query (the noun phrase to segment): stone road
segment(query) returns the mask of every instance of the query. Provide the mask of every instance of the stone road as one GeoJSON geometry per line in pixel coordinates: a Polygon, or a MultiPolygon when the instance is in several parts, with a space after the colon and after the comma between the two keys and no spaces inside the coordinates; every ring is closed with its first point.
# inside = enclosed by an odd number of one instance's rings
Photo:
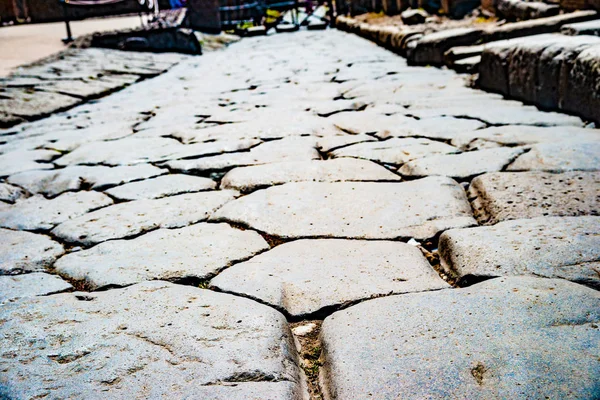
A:
{"type": "Polygon", "coordinates": [[[0,398],[105,399],[194,399],[599,398],[600,387],[600,132],[574,116],[547,112],[468,87],[467,79],[448,70],[407,66],[405,60],[356,36],[332,30],[246,39],[225,50],[183,60],[167,72],[65,112],[0,131],[0,398]]]}

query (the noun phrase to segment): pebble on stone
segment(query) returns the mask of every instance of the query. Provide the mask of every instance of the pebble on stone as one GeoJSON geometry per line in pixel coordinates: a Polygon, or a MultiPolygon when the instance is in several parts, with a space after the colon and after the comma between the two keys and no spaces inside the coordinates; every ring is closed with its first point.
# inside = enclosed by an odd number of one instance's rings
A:
{"type": "Polygon", "coordinates": [[[192,398],[224,400],[236,398],[249,398],[282,400],[303,398],[296,354],[287,322],[281,314],[271,308],[243,298],[187,286],[154,281],[105,292],[91,293],[77,292],[25,299],[3,305],[0,329],[0,346],[2,350],[0,386],[3,396],[10,398],[33,398],[37,397],[98,399],[103,398],[141,399],[146,398],[192,398]]]}
{"type": "Polygon", "coordinates": [[[310,181],[323,182],[356,181],[400,181],[400,177],[383,167],[368,160],[339,158],[341,159],[303,161],[276,163],[236,168],[228,172],[221,181],[221,187],[237,189],[243,191],[250,191],[262,187],[294,182],[310,181]]]}
{"type": "Polygon", "coordinates": [[[522,148],[494,148],[478,151],[474,151],[457,154],[434,156],[422,158],[405,163],[398,171],[402,175],[419,177],[433,175],[447,176],[457,178],[466,178],[487,172],[500,171],[526,149],[522,148]]]}
{"type": "Polygon", "coordinates": [[[578,171],[595,171],[600,169],[600,141],[589,142],[567,141],[562,142],[535,144],[528,153],[522,155],[507,167],[507,171],[525,171],[529,170],[553,172],[578,171]]]}
{"type": "Polygon", "coordinates": [[[56,258],[62,254],[64,250],[62,245],[52,240],[47,236],[28,232],[16,231],[0,228],[0,275],[9,274],[16,274],[26,272],[42,271],[53,264],[56,258]]]}
{"type": "Polygon", "coordinates": [[[468,189],[468,195],[471,200],[475,216],[480,224],[491,225],[504,220],[530,218],[546,216],[571,216],[598,215],[600,211],[600,172],[568,172],[557,174],[541,172],[495,172],[482,175],[474,179],[468,189]]]}
{"type": "Polygon", "coordinates": [[[459,152],[459,149],[444,143],[433,141],[428,139],[406,138],[393,138],[388,140],[380,142],[369,142],[356,144],[335,150],[331,153],[333,157],[337,158],[342,157],[353,157],[366,159],[383,163],[395,164],[399,165],[412,160],[438,154],[447,154],[459,152]]]}
{"type": "Polygon", "coordinates": [[[104,192],[115,198],[125,200],[153,199],[185,193],[190,193],[214,189],[217,185],[212,179],[181,174],[173,174],[127,184],[110,189],[104,192]]]}
{"type": "Polygon", "coordinates": [[[0,276],[0,304],[22,298],[47,295],[63,292],[72,289],[72,286],[57,276],[39,272],[10,276],[0,276]]]}
{"type": "Polygon", "coordinates": [[[40,170],[24,172],[9,176],[8,181],[24,188],[33,193],[38,193],[50,196],[56,196],[66,191],[84,190],[88,189],[99,190],[109,187],[141,179],[149,178],[168,173],[166,169],[161,169],[148,164],[140,164],[132,166],[120,166],[116,167],[98,166],[73,166],[55,170],[40,170]]]}
{"type": "Polygon", "coordinates": [[[467,288],[393,296],[367,301],[326,318],[321,331],[324,364],[320,372],[326,398],[344,399],[439,398],[487,399],[496,398],[552,398],[589,399],[597,396],[600,383],[600,292],[568,281],[527,277],[496,278],[467,288]]]}
{"type": "Polygon", "coordinates": [[[141,200],[117,204],[88,214],[57,226],[51,233],[70,243],[79,243],[85,245],[93,245],[111,239],[126,238],[147,231],[158,228],[174,228],[181,227],[205,220],[217,209],[237,196],[238,192],[230,190],[185,194],[152,200],[141,200]]]}
{"type": "Polygon", "coordinates": [[[119,286],[125,286],[142,281],[155,279],[174,281],[191,278],[199,280],[209,278],[236,261],[244,260],[259,252],[266,250],[270,247],[259,234],[253,231],[243,231],[232,228],[226,224],[214,224],[201,223],[178,229],[160,229],[130,240],[115,240],[102,243],[95,247],[66,255],[55,264],[56,271],[60,274],[76,280],[83,280],[91,290],[119,286]]]}
{"type": "Polygon", "coordinates": [[[20,230],[49,230],[57,225],[81,216],[93,210],[112,204],[113,202],[109,197],[101,193],[95,192],[84,192],[67,192],[53,199],[49,200],[39,195],[20,200],[6,209],[0,211],[0,226],[2,227],[20,230]]]}
{"type": "Polygon", "coordinates": [[[287,138],[267,142],[252,148],[247,152],[240,152],[188,160],[178,160],[167,162],[166,166],[173,170],[187,172],[214,170],[221,170],[234,167],[245,166],[288,161],[306,161],[321,158],[315,147],[315,140],[301,138],[287,138]]]}
{"type": "Polygon", "coordinates": [[[312,182],[290,183],[254,192],[226,205],[214,214],[212,219],[216,221],[227,221],[244,224],[263,232],[285,238],[319,237],[389,239],[403,237],[428,238],[445,229],[471,226],[475,224],[467,199],[461,186],[451,179],[443,177],[431,177],[404,183],[347,183],[316,183],[312,182]]]}
{"type": "Polygon", "coordinates": [[[448,275],[467,284],[471,281],[476,281],[493,277],[512,275],[528,275],[552,278],[561,278],[595,287],[600,289],[600,217],[592,216],[580,217],[545,217],[501,222],[493,226],[450,230],[443,233],[440,238],[439,249],[442,267],[448,275]]]}
{"type": "Polygon", "coordinates": [[[415,247],[404,243],[387,241],[365,241],[334,239],[319,239],[317,240],[300,240],[282,244],[267,252],[227,269],[211,281],[211,285],[223,291],[257,299],[280,310],[295,318],[302,318],[361,300],[384,295],[442,289],[449,287],[431,267],[421,252],[415,247]]]}

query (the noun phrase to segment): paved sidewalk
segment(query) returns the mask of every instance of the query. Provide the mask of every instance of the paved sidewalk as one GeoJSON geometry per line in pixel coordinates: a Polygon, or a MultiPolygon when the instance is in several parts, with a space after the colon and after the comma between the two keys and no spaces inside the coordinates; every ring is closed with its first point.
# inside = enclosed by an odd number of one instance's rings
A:
{"type": "MultiPolygon", "coordinates": [[[[24,64],[28,64],[66,49],[61,39],[67,36],[64,22],[55,22],[57,23],[29,24],[0,27],[0,77],[7,76],[17,67],[24,64]]],[[[91,19],[71,22],[71,28],[74,37],[101,31],[137,28],[141,23],[139,16],[120,17],[91,19]]]]}
{"type": "Polygon", "coordinates": [[[600,132],[576,117],[547,112],[467,87],[466,78],[447,70],[407,66],[403,59],[355,36],[332,30],[245,39],[225,50],[183,60],[167,72],[65,112],[0,131],[0,398],[196,398],[200,399],[595,398],[600,391],[600,132]]]}

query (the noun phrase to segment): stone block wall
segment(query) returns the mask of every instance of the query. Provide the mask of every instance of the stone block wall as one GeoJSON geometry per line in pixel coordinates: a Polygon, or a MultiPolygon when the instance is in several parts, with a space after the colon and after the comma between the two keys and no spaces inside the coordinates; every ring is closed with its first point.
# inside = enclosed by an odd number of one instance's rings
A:
{"type": "Polygon", "coordinates": [[[526,38],[522,38],[496,42],[486,46],[482,54],[479,70],[480,74],[478,84],[484,89],[500,93],[546,109],[562,110],[577,115],[600,124],[600,38],[593,36],[567,36],[556,34],[545,34],[526,38]]]}

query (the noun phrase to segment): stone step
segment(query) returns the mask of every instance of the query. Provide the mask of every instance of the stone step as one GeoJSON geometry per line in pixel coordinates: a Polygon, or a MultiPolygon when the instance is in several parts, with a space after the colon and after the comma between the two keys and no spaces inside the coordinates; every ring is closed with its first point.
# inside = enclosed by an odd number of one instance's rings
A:
{"type": "Polygon", "coordinates": [[[576,35],[589,35],[600,36],[600,19],[590,21],[571,24],[565,25],[561,28],[561,33],[567,35],[575,36],[576,35]]]}

